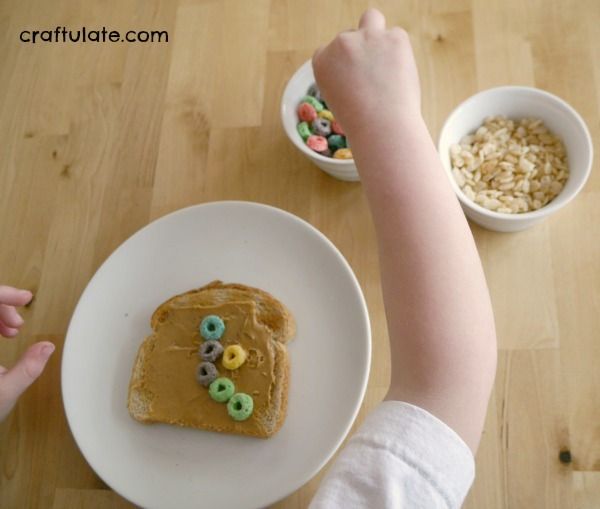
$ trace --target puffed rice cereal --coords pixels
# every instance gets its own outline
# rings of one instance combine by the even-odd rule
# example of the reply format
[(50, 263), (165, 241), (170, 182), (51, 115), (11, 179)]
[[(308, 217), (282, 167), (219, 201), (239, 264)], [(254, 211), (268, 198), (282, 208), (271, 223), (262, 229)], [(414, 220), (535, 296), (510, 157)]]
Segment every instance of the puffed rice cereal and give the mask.
[(562, 190), (569, 176), (566, 151), (562, 141), (549, 131), (540, 119), (528, 118), (517, 120), (508, 119), (503, 116), (487, 117), (483, 124), (473, 133), (462, 138), (459, 144), (450, 145), (450, 155), (453, 177), (466, 197), (489, 210), (510, 214), (527, 212), (539, 209), (552, 201)]

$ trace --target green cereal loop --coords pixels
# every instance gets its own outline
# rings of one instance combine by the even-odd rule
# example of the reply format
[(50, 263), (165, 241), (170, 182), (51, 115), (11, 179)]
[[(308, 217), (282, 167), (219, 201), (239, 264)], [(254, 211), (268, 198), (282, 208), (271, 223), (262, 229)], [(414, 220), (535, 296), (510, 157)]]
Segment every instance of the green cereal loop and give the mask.
[(328, 137), (328, 144), (330, 149), (335, 152), (337, 150), (341, 148), (346, 148), (347, 146), (346, 138), (344, 136), (336, 134), (333, 134)]
[(213, 400), (221, 403), (225, 403), (234, 395), (235, 389), (234, 383), (230, 379), (226, 377), (221, 377), (216, 379), (210, 384), (209, 389), (209, 394)]
[(323, 110), (324, 108), (323, 104), (315, 98), (311, 96), (307, 95), (302, 98), (300, 102), (303, 103), (307, 103), (313, 106), (317, 113)]
[(225, 325), (223, 321), (219, 316), (215, 315), (209, 315), (204, 317), (200, 325), (200, 333), (202, 337), (206, 340), (219, 340), (222, 336), (225, 330)]
[(243, 421), (247, 419), (252, 415), (253, 409), (253, 400), (250, 395), (243, 393), (237, 393), (232, 396), (227, 405), (228, 413), (233, 420), (239, 421)]
[(300, 122), (297, 126), (297, 130), (300, 135), (305, 142), (308, 137), (312, 134), (312, 133), (308, 124), (309, 123), (302, 121), (304, 122)]

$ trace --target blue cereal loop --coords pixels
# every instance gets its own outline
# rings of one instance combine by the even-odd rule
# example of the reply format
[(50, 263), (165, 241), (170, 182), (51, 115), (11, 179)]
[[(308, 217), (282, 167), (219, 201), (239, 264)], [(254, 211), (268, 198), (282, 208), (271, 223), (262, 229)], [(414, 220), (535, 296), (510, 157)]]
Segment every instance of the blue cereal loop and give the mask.
[(225, 330), (225, 325), (223, 321), (219, 316), (215, 315), (209, 315), (204, 317), (200, 325), (200, 333), (202, 337), (206, 340), (219, 340), (222, 336)]

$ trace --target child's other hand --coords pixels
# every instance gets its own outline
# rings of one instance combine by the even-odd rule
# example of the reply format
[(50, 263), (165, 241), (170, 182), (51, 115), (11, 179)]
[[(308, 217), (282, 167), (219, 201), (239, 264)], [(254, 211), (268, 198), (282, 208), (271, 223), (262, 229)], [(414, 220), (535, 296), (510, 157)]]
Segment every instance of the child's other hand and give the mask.
[[(4, 419), (12, 409), (18, 398), (32, 382), (36, 380), (42, 372), (48, 359), (54, 350), (54, 345), (49, 342), (38, 342), (29, 348), (10, 370), (0, 365), (0, 422)], [(23, 306), (30, 302), (32, 298), (31, 292), (7, 286), (0, 286), (0, 335), (6, 337), (14, 337), (24, 322), (14, 306)]]
[(368, 9), (361, 17), (358, 30), (341, 32), (330, 44), (317, 50), (313, 57), (313, 66), (316, 79), (323, 96), (339, 121), (349, 134), (362, 126), (372, 129), (387, 119), (391, 120), (420, 118), (420, 89), (417, 69), (408, 35), (403, 29), (397, 27), (386, 29), (384, 15), (376, 9)]

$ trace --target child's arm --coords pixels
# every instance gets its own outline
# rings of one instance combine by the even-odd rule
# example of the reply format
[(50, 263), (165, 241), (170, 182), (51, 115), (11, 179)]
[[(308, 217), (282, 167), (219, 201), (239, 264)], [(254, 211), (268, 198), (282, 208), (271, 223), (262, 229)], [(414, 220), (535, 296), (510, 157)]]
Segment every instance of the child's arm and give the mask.
[(329, 45), (315, 54), (313, 61), (316, 78), (326, 100), (347, 132), (364, 189), (369, 202), (378, 237), (382, 284), (391, 345), (392, 377), (387, 399), (407, 401), (426, 409), (452, 427), (475, 452), (478, 446), (496, 366), (496, 338), (491, 304), (483, 272), (473, 238), (445, 174), (421, 114), (418, 76), (407, 34), (400, 29), (386, 30), (384, 16), (372, 8), (361, 17), (359, 30), (342, 33)]

